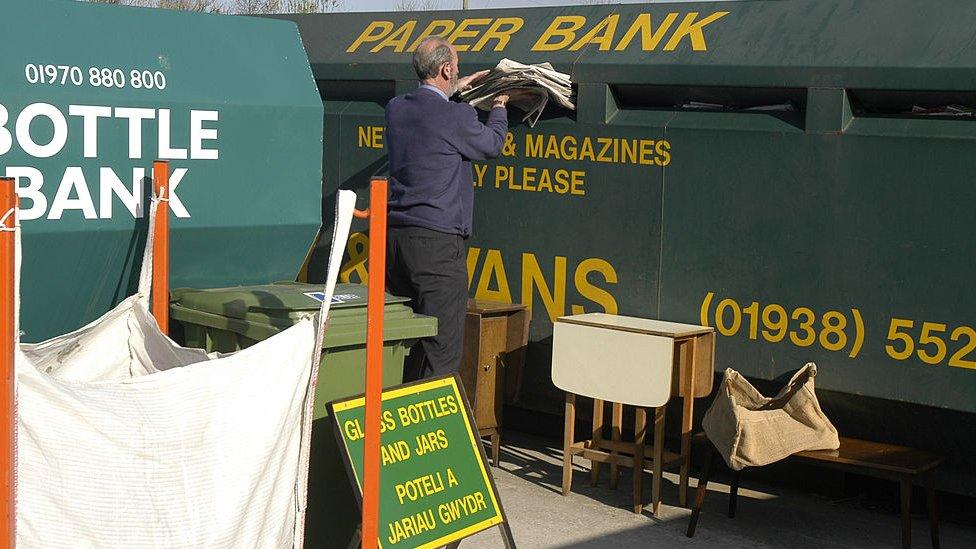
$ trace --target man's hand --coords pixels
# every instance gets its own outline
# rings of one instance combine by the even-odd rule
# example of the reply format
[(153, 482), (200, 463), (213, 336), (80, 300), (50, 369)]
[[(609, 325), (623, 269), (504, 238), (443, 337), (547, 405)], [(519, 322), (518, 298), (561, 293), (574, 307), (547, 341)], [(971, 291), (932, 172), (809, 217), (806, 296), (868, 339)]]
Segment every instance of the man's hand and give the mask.
[(531, 97), (538, 94), (532, 90), (521, 88), (516, 88), (514, 89), (510, 89), (495, 96), (493, 100), (493, 107), (506, 107), (509, 101), (514, 100)]
[(458, 79), (458, 91), (464, 91), (472, 87), (472, 83), (488, 74), (491, 71), (487, 70), (482, 70), (467, 76)]

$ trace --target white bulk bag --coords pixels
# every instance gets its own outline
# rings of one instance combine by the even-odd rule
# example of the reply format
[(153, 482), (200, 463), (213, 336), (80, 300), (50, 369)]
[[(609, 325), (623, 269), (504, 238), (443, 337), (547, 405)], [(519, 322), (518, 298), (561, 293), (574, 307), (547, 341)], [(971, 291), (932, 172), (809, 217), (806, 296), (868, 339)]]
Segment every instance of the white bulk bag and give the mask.
[[(180, 347), (160, 331), (147, 306), (151, 282), (152, 222), (157, 203), (154, 199), (138, 294), (127, 299), (97, 320), (78, 330), (38, 344), (21, 344), (16, 357), (16, 535), (18, 547), (290, 548), (302, 546), (312, 406), (324, 325), (311, 317), (245, 350), (222, 356)], [(351, 220), (355, 194), (340, 190), (335, 231), (326, 292), (319, 318), (326, 320)]]

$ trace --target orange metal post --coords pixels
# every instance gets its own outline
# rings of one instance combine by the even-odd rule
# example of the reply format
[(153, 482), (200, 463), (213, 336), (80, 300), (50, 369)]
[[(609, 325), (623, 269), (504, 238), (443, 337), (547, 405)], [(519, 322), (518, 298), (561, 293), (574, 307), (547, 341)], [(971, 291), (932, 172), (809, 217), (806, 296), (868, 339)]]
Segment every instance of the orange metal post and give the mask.
[[(0, 394), (0, 461), (2, 465), (3, 494), (0, 498), (0, 522), (0, 549), (15, 547), (15, 503), (14, 482), (15, 444), (14, 358), (15, 272), (15, 232), (5, 230), (0, 233), (0, 378), (3, 384)], [(0, 178), (0, 216), (14, 209), (14, 214), (5, 219), (4, 229), (16, 228), (16, 209), (17, 205), (16, 180), (12, 178)]]
[(153, 315), (160, 329), (164, 334), (168, 334), (169, 316), (169, 232), (168, 198), (170, 192), (169, 185), (169, 161), (154, 161), (153, 166), (153, 195), (159, 197), (160, 201), (156, 214), (153, 247), (153, 262), (152, 297), (151, 302)]
[[(387, 181), (383, 178), (374, 178), (370, 184), (369, 233), (369, 254), (367, 320), (367, 352), (366, 369), (363, 500), (362, 515), (362, 549), (375, 549), (378, 543), (381, 403), (383, 364), (383, 316), (385, 304), (385, 271), (387, 207)], [(363, 212), (357, 212), (361, 217)]]

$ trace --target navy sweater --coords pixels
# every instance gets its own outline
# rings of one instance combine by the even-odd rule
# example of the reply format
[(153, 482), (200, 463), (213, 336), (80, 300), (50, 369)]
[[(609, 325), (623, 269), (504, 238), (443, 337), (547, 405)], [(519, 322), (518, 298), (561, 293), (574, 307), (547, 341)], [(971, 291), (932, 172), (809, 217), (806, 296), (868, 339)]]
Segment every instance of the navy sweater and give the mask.
[(505, 108), (493, 108), (485, 125), (479, 122), (475, 108), (467, 104), (448, 101), (432, 89), (419, 88), (414, 91), (392, 99), (386, 106), (386, 143), (389, 155), (390, 193), (388, 208), (388, 223), (392, 226), (416, 226), (465, 237), (472, 233), (473, 183), (471, 161), (495, 158), (500, 154), (507, 131), (507, 114)]

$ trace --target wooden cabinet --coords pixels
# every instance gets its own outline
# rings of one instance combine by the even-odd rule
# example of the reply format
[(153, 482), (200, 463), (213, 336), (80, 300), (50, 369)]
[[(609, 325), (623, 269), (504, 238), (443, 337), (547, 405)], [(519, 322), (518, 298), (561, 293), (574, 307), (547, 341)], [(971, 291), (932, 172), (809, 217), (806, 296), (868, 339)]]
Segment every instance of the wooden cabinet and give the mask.
[(474, 412), (475, 422), (482, 437), (490, 436), (492, 444), (492, 464), (497, 467), (499, 459), (500, 431), (503, 421), (503, 410), (506, 400), (514, 401), (520, 389), (524, 367), (526, 347), (528, 340), (529, 313), (525, 306), (480, 300), (469, 300), (466, 314), (462, 361), (459, 374)]

